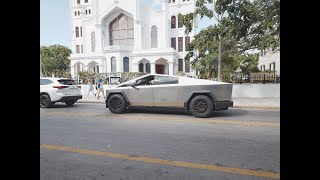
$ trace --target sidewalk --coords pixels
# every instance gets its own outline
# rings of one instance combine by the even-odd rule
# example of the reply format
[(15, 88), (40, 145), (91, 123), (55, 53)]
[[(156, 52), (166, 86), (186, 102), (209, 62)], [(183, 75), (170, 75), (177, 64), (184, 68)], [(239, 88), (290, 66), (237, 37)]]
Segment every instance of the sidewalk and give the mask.
[[(280, 109), (280, 98), (233, 98), (232, 100), (234, 103), (234, 108), (265, 108), (276, 109)], [(104, 104), (105, 102), (105, 100), (101, 96), (99, 100), (92, 96), (92, 94), (88, 99), (85, 94), (84, 96), (83, 94), (83, 99), (78, 100), (77, 102), (80, 103), (99, 103)]]

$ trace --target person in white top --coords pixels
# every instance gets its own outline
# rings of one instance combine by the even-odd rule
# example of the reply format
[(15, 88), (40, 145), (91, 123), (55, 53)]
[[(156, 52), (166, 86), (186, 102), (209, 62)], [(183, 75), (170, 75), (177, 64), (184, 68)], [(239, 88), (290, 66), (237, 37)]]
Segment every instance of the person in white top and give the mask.
[(95, 96), (94, 91), (94, 86), (95, 82), (94, 84), (94, 78), (90, 79), (88, 81), (88, 92), (87, 96), (88, 98), (91, 92), (92, 92), (93, 96)]
[(104, 98), (105, 100), (105, 95), (103, 87), (103, 80), (101, 78), (98, 80), (97, 87), (98, 90), (97, 95), (97, 99), (99, 99), (100, 92), (102, 92)]

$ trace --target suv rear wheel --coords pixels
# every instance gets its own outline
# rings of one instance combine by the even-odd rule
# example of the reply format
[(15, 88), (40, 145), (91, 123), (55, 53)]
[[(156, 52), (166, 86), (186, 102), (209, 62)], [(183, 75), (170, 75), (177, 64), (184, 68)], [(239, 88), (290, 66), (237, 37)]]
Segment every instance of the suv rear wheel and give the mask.
[(46, 94), (42, 94), (41, 96), (40, 94), (40, 107), (43, 108), (47, 108), (51, 106), (52, 105), (50, 96)]
[(199, 96), (195, 96), (191, 101), (189, 107), (192, 114), (196, 117), (202, 118), (207, 117), (211, 115), (213, 111), (213, 104), (212, 100), (208, 97), (204, 95), (197, 95)]
[(118, 94), (115, 94), (113, 95), (109, 98), (107, 103), (108, 103), (109, 110), (113, 113), (118, 114), (120, 114), (126, 112), (127, 108), (127, 103), (123, 96)]

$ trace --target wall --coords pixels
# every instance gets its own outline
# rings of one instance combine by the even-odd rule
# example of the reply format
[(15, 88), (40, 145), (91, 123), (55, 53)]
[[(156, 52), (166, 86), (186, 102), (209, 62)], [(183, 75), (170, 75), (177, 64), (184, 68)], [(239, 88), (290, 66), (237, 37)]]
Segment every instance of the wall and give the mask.
[(234, 84), (233, 87), (232, 97), (235, 98), (280, 98), (280, 84)]

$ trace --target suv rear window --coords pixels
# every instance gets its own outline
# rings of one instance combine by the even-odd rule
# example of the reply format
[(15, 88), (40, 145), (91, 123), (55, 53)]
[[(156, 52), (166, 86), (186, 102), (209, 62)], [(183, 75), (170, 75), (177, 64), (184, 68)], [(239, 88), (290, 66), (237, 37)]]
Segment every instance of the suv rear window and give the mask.
[(65, 85), (76, 85), (76, 82), (73, 80), (65, 79), (62, 79), (58, 80), (59, 83)]

